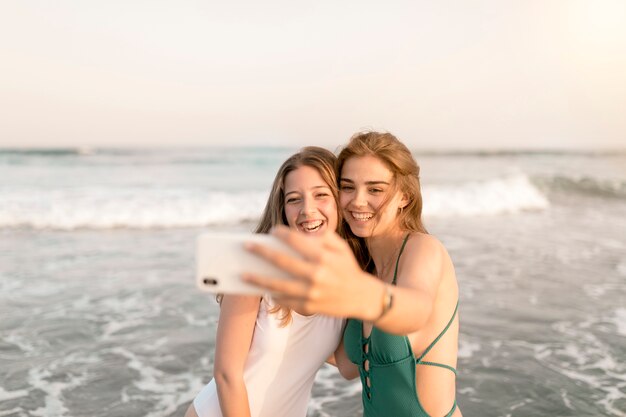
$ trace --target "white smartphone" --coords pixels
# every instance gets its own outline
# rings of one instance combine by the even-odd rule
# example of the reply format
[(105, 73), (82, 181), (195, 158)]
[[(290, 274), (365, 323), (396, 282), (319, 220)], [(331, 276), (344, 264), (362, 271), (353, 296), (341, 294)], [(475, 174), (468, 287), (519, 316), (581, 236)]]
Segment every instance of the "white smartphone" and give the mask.
[(259, 256), (251, 253), (244, 248), (244, 242), (256, 242), (284, 252), (296, 257), (301, 257), (295, 251), (279, 240), (271, 235), (265, 234), (239, 233), (203, 233), (197, 237), (196, 256), (196, 283), (201, 290), (216, 293), (262, 295), (264, 290), (240, 280), (243, 272), (250, 272), (275, 278), (291, 279), (291, 276)]

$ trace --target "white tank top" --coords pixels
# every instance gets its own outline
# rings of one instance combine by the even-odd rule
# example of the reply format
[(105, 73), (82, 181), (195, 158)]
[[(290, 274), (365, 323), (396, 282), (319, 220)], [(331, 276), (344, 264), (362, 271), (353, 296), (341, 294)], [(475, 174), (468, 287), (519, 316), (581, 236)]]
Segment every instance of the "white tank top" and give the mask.
[[(279, 314), (271, 314), (267, 312), (274, 304), (269, 296), (265, 296), (261, 301), (250, 348), (244, 370), (244, 377), (252, 417), (305, 417), (316, 372), (329, 356), (334, 352), (341, 338), (344, 320), (320, 315), (304, 316), (292, 311), (292, 322), (284, 327), (280, 327)], [(215, 381), (213, 378), (195, 398), (193, 404), (199, 417), (222, 417), (217, 394)]]

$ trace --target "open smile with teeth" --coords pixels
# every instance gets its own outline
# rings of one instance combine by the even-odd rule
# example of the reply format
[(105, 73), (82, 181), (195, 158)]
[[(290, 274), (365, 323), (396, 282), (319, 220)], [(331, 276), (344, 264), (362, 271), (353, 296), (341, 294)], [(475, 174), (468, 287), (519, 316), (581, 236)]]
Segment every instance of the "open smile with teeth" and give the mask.
[(355, 219), (355, 220), (364, 222), (369, 220), (374, 217), (373, 213), (365, 213), (351, 212), (352, 217)]
[(307, 221), (300, 223), (300, 226), (303, 231), (311, 233), (317, 231), (321, 228), (325, 221), (321, 220), (313, 220), (311, 221)]

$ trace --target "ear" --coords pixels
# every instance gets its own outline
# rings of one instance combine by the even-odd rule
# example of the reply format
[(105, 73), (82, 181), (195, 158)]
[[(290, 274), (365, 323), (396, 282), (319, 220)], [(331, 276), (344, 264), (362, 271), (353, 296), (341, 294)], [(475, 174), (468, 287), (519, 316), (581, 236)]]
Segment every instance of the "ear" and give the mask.
[(410, 199), (406, 193), (401, 193), (401, 198), (400, 202), (399, 207), (403, 209), (407, 207), (405, 206), (408, 206), (411, 200)]

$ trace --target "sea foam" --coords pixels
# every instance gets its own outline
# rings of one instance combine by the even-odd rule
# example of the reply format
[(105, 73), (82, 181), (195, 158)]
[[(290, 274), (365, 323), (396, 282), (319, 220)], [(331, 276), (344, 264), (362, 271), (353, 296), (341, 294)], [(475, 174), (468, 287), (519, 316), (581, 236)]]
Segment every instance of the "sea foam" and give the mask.
[[(56, 229), (61, 230), (130, 228), (143, 229), (196, 227), (233, 224), (257, 220), (261, 215), (268, 193), (259, 191), (242, 191), (232, 192), (197, 189), (176, 189), (92, 187), (76, 187), (64, 189), (5, 189), (0, 200), (0, 228)], [(549, 202), (525, 175), (512, 176), (479, 182), (469, 182), (456, 185), (433, 185), (424, 187), (424, 215), (435, 217), (493, 215), (531, 210), (543, 210), (549, 207)]]
[(427, 188), (423, 190), (424, 210), (424, 216), (460, 216), (493, 215), (505, 213), (515, 213), (527, 210), (543, 210), (549, 207), (549, 203), (546, 197), (532, 183), (526, 175), (520, 174), (513, 176), (482, 181), (464, 183), (457, 185), (450, 185)]

